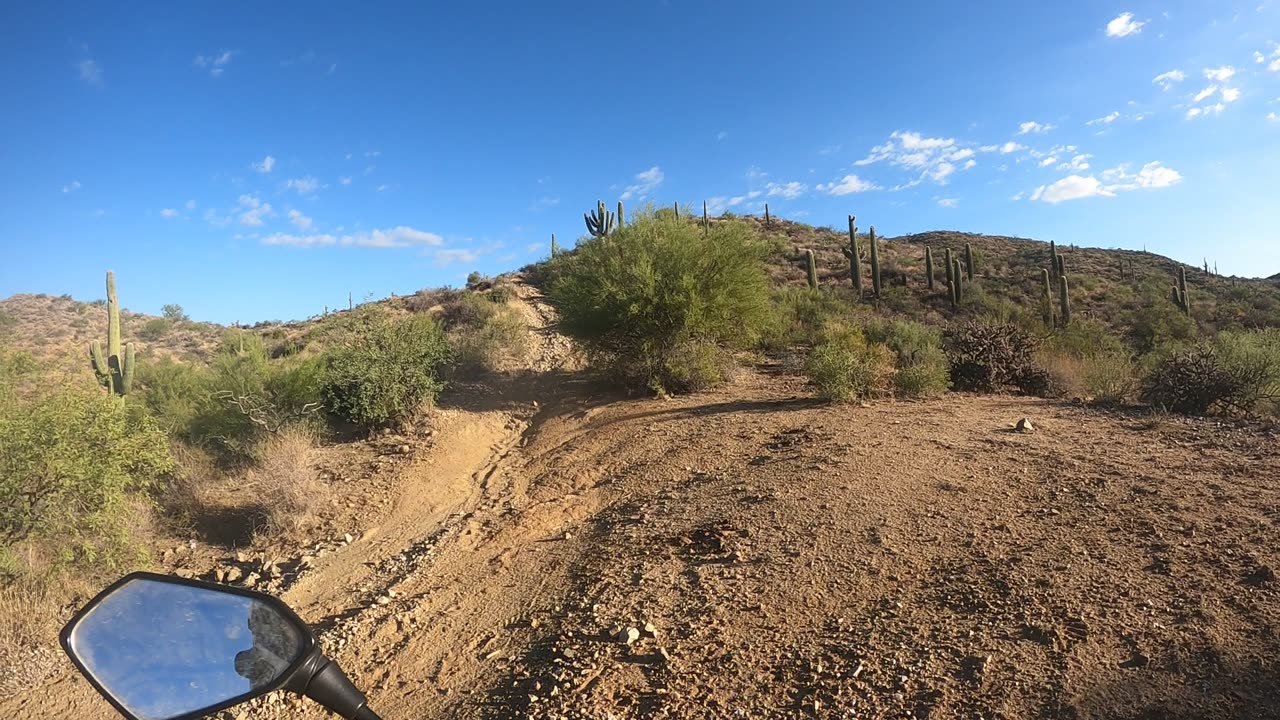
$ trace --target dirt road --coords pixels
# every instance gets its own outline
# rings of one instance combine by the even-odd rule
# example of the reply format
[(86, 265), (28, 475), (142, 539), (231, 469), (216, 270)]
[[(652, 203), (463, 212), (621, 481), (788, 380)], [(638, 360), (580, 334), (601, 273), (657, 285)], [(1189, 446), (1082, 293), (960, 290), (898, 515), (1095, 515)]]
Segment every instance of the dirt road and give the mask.
[[(954, 395), (926, 402), (834, 407), (814, 402), (801, 381), (763, 367), (714, 392), (672, 400), (622, 399), (571, 370), (548, 307), (526, 288), (532, 328), (550, 338), (529, 373), (464, 387), (444, 400), (431, 438), (368, 492), (376, 498), (352, 513), (353, 539), (283, 576), (283, 597), (319, 628), (326, 648), (368, 692), (384, 718), (1028, 717), (1119, 718), (1279, 717), (1276, 565), (1280, 562), (1280, 443), (1274, 431), (1211, 421), (1112, 414), (1038, 400)], [(79, 681), (64, 673), (49, 685), (0, 702), (0, 712), (12, 717), (106, 718), (112, 715)], [(306, 702), (271, 698), (226, 718), (325, 717)], [(1034, 433), (1011, 430), (1020, 417), (1032, 418)]]

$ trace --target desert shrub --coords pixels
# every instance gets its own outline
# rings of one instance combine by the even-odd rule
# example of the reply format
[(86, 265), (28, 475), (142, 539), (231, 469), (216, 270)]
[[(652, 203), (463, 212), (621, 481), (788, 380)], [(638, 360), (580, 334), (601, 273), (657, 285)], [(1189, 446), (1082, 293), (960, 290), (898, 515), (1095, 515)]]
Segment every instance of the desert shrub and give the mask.
[(828, 326), (834, 323), (847, 323), (855, 309), (850, 296), (829, 287), (822, 287), (817, 290), (806, 288), (786, 287), (775, 291), (771, 297), (771, 309), (766, 323), (762, 329), (761, 344), (766, 350), (780, 350), (796, 345), (814, 345)]
[(1095, 320), (1084, 318), (1076, 318), (1068, 326), (1057, 328), (1043, 344), (1044, 349), (1051, 352), (1066, 354), (1081, 358), (1118, 355), (1126, 354), (1126, 348), (1121, 338), (1112, 334), (1106, 325)]
[(181, 306), (177, 304), (167, 304), (162, 306), (162, 314), (164, 318), (174, 323), (186, 321), (189, 319)]
[(494, 303), (501, 304), (505, 304), (516, 298), (516, 294), (512, 285), (506, 282), (500, 282), (494, 284), (488, 295), (489, 300)]
[(167, 336), (173, 327), (173, 322), (167, 318), (152, 318), (144, 323), (138, 330), (138, 335), (145, 340), (151, 341), (155, 341)]
[(259, 501), (263, 510), (266, 532), (278, 538), (290, 538), (313, 523), (315, 510), (327, 501), (327, 487), (319, 480), (315, 467), (315, 439), (313, 434), (305, 428), (295, 426), (263, 437), (253, 450), (254, 465), (246, 472), (245, 485)]
[(508, 307), (494, 305), (501, 308), (499, 312), (489, 317), (480, 325), (455, 329), (448, 334), (456, 366), (464, 372), (493, 372), (506, 370), (523, 360), (529, 349), (528, 331), (522, 318)]
[[(1139, 302), (1124, 315), (1122, 322), (1128, 328), (1131, 341), (1134, 347), (1141, 355), (1170, 344), (1183, 343), (1193, 340), (1197, 334), (1196, 322), (1186, 315), (1170, 300), (1169, 287), (1162, 287), (1157, 280), (1144, 284)], [(1196, 302), (1193, 294), (1192, 303)]]
[(113, 567), (136, 551), (129, 540), (130, 494), (147, 490), (173, 467), (166, 436), (144, 412), (102, 392), (67, 388), (30, 401), (8, 401), (0, 413), (0, 542), (6, 545), (34, 539), (53, 547), (57, 564), (76, 563)]
[(155, 419), (165, 431), (178, 435), (185, 435), (189, 433), (195, 419), (207, 407), (212, 391), (211, 375), (207, 368), (166, 358), (158, 358), (139, 363), (136, 373), (133, 392), (140, 397)]
[(10, 314), (4, 312), (0, 312), (0, 338), (3, 338), (9, 335), (17, 325), (17, 319)]
[(1199, 415), (1207, 413), (1210, 409), (1225, 403), (1229, 404), (1239, 394), (1239, 385), (1224, 366), (1213, 344), (1201, 342), (1191, 347), (1166, 352), (1156, 363), (1145, 379), (1143, 398), (1146, 402), (1179, 413)]
[(476, 286), (485, 281), (486, 277), (481, 273), (477, 271), (473, 271), (466, 277), (466, 286), (469, 288)]
[(1237, 384), (1237, 393), (1230, 403), (1234, 411), (1249, 412), (1259, 409), (1275, 412), (1280, 395), (1280, 329), (1271, 328), (1263, 330), (1222, 332), (1216, 339), (1214, 345), (1223, 367)]
[(892, 351), (884, 345), (868, 342), (859, 328), (841, 328), (828, 333), (826, 338), (813, 349), (805, 363), (805, 373), (824, 398), (838, 402), (844, 402), (872, 397), (886, 393), (892, 385), (894, 374), (894, 359)]
[(206, 514), (210, 508), (209, 491), (223, 481), (224, 476), (218, 467), (218, 459), (203, 447), (176, 441), (171, 444), (171, 452), (174, 462), (174, 468), (154, 490), (153, 495), (164, 516), (172, 526), (185, 528), (194, 520)]
[(678, 343), (666, 357), (662, 375), (666, 378), (665, 383), (654, 383), (649, 387), (656, 394), (664, 394), (670, 389), (677, 392), (696, 392), (708, 389), (718, 383), (730, 378), (734, 369), (732, 356), (716, 343), (705, 340), (690, 339)]
[(989, 392), (1012, 388), (1028, 394), (1045, 395), (1051, 390), (1049, 374), (1034, 359), (1040, 343), (1036, 338), (1014, 325), (1006, 323), (995, 324), (973, 321), (948, 331), (945, 349), (951, 364), (951, 380), (955, 389)]
[(950, 364), (943, 348), (943, 339), (940, 329), (909, 320), (885, 321), (881, 320), (867, 324), (865, 331), (866, 336), (869, 341), (886, 345), (896, 355), (896, 370), (894, 376), (894, 384), (898, 392), (907, 396), (928, 396), (946, 392), (950, 383)]
[(582, 242), (574, 253), (556, 257), (549, 295), (561, 312), (561, 330), (585, 347), (590, 363), (608, 370), (633, 387), (652, 387), (675, 393), (687, 389), (680, 359), (691, 357), (685, 348), (710, 343), (725, 347), (751, 347), (758, 341), (769, 314), (767, 278), (761, 260), (764, 246), (742, 222), (718, 222), (705, 233), (691, 223), (644, 214), (607, 237)]
[(1131, 356), (1123, 352), (1096, 354), (1084, 360), (1083, 373), (1084, 387), (1095, 402), (1105, 405), (1121, 405), (1127, 402), (1137, 394), (1140, 385), (1134, 361)]
[(362, 321), (348, 331), (326, 355), (321, 389), (327, 411), (342, 419), (365, 429), (400, 423), (408, 419), (422, 403), (432, 401), (443, 386), (438, 377), (438, 370), (450, 357), (442, 328), (431, 318), (419, 314), (394, 320), (377, 313), (363, 315)]

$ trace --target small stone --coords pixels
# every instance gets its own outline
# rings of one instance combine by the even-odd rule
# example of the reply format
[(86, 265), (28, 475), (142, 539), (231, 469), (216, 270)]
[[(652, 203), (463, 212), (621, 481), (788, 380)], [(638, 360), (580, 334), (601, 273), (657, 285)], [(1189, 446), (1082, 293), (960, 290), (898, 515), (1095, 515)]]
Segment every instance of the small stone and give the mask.
[(385, 605), (390, 604), (391, 598), (385, 595), (378, 597), (376, 601), (378, 605)]
[(255, 571), (244, 578), (243, 585), (249, 588), (255, 587), (261, 577)]
[(659, 655), (667, 662), (671, 662), (671, 657), (668, 651), (664, 648), (659, 648), (658, 651)]
[(346, 533), (343, 537), (343, 541), (348, 544), (352, 543), (354, 541), (354, 537), (350, 533)]
[(651, 637), (656, 637), (658, 632), (656, 626), (651, 622), (647, 622), (643, 629), (645, 633)]
[(530, 628), (535, 630), (540, 627), (540, 621), (536, 618), (532, 618), (530, 621)]
[(180, 578), (189, 579), (194, 578), (194, 572), (187, 568), (179, 568), (174, 571), (174, 575)]
[(1016, 432), (1027, 433), (1035, 432), (1035, 428), (1029, 418), (1024, 417), (1017, 421), (1015, 428)]
[(219, 583), (224, 583), (226, 576), (226, 570), (222, 568), (218, 568), (214, 570), (213, 575), (214, 582)]
[(620, 640), (629, 646), (639, 640), (640, 636), (640, 631), (634, 627), (628, 627), (625, 632), (620, 634)]
[(572, 648), (564, 648), (561, 652), (562, 656), (567, 659), (575, 659), (577, 656), (577, 652)]
[(307, 568), (313, 567), (315, 563), (316, 557), (309, 555), (304, 555), (300, 558), (299, 563), (300, 567)]
[(232, 567), (227, 569), (224, 576), (224, 581), (227, 583), (233, 583), (241, 579), (243, 573), (241, 569), (236, 567)]
[(242, 563), (247, 563), (249, 560), (249, 556), (245, 552), (241, 551), (236, 553), (235, 558), (237, 562)]

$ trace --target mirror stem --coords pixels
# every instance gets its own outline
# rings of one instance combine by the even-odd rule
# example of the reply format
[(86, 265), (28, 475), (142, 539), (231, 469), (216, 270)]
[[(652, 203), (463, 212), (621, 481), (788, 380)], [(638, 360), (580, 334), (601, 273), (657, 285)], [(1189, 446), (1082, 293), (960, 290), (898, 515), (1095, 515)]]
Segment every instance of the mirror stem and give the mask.
[(298, 669), (296, 673), (285, 683), (285, 688), (315, 701), (347, 720), (381, 720), (367, 707), (366, 698), (351, 682), (338, 665), (316, 650)]

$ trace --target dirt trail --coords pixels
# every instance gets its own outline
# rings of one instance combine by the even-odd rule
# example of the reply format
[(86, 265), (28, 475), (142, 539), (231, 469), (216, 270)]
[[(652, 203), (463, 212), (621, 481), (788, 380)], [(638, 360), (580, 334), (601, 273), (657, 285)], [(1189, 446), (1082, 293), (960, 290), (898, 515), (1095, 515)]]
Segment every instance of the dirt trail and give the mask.
[[(1029, 717), (1276, 717), (1280, 609), (1274, 569), (1280, 561), (1280, 444), (1274, 429), (1103, 412), (1032, 399), (951, 395), (934, 401), (837, 408), (814, 402), (801, 381), (766, 369), (745, 372), (727, 388), (673, 400), (623, 400), (582, 378), (545, 302), (532, 287), (518, 291), (536, 339), (528, 372), (467, 386), (444, 400), (430, 442), (396, 470), (353, 542), (335, 549), (289, 582), (283, 597), (319, 628), (326, 648), (366, 690), (384, 718)], [(79, 680), (66, 677), (0, 705), (0, 712), (19, 717), (110, 718)], [(325, 718), (308, 703), (271, 697), (228, 718)], [(1010, 429), (1019, 417), (1031, 417), (1037, 430), (1023, 435)]]

